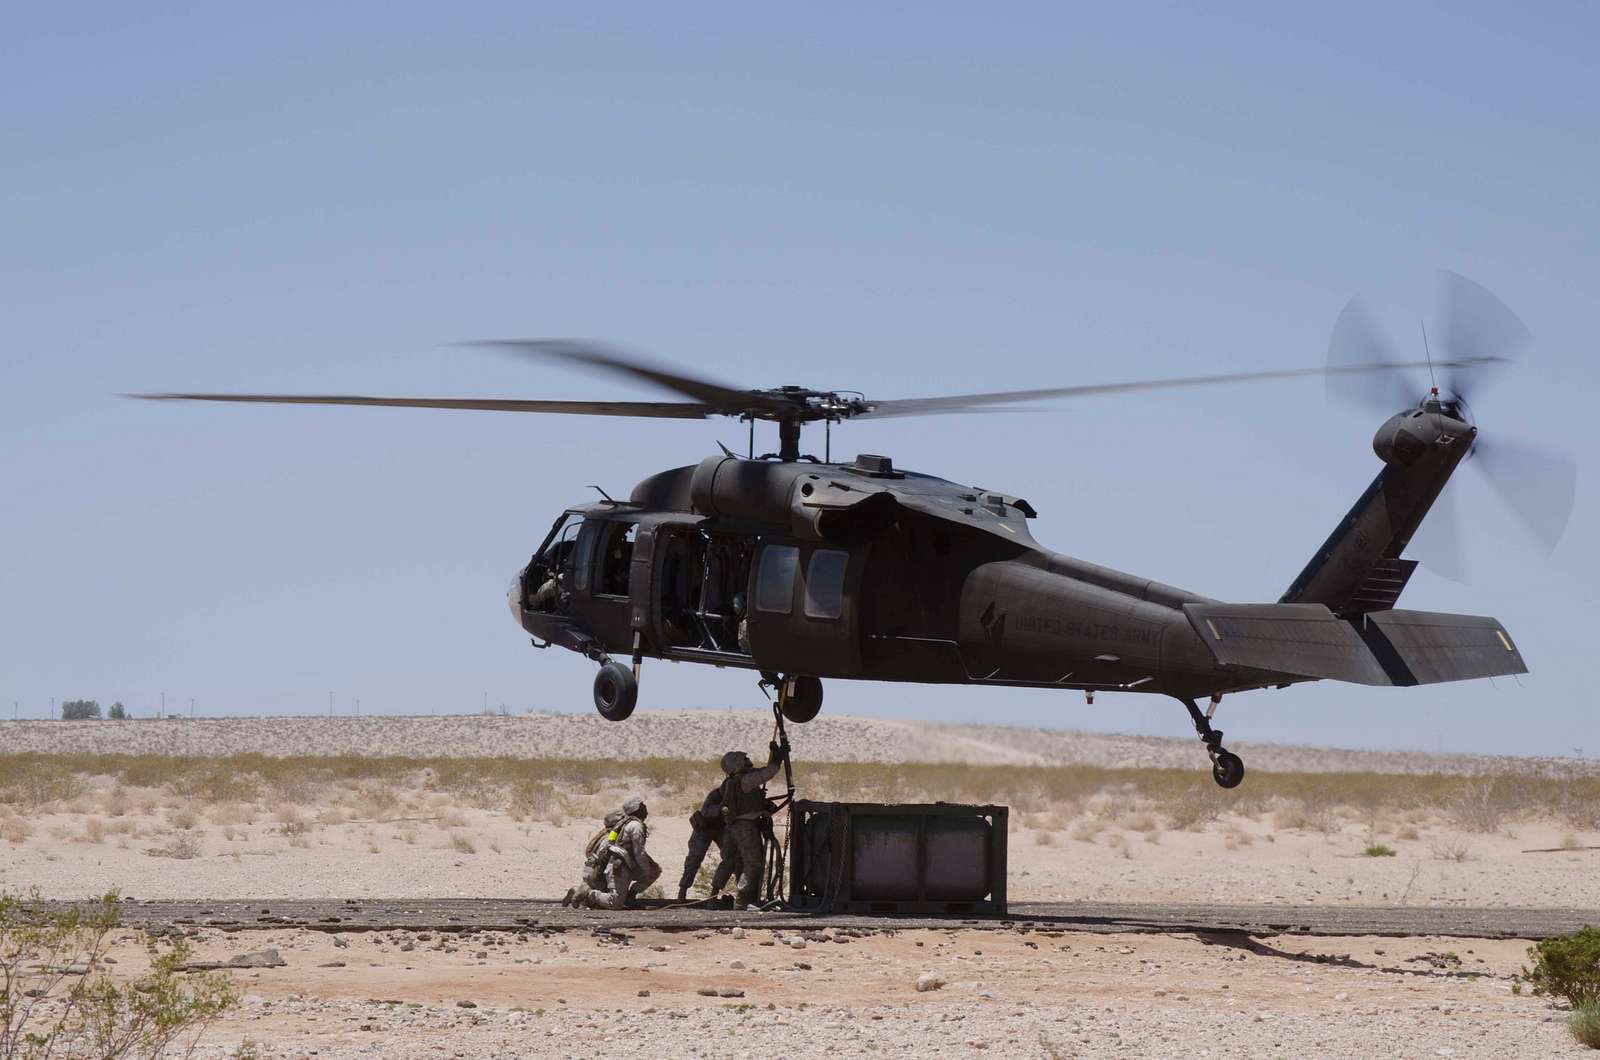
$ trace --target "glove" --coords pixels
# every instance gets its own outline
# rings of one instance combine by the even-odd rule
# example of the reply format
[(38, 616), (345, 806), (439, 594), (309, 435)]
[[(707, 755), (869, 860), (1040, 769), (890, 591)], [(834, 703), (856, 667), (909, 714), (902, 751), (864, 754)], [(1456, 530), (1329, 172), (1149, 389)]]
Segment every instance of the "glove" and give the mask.
[(769, 762), (780, 761), (784, 756), (784, 749), (778, 742), (774, 741), (769, 743)]

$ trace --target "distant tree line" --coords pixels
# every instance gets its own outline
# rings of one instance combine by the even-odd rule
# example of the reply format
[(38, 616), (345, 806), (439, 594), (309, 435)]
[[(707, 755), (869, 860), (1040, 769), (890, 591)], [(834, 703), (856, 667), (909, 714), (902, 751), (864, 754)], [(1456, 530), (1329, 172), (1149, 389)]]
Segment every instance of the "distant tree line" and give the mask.
[[(93, 720), (102, 718), (102, 708), (96, 700), (80, 699), (63, 702), (61, 709), (61, 720)], [(118, 701), (113, 703), (104, 716), (114, 720), (126, 720), (130, 715), (122, 703)]]

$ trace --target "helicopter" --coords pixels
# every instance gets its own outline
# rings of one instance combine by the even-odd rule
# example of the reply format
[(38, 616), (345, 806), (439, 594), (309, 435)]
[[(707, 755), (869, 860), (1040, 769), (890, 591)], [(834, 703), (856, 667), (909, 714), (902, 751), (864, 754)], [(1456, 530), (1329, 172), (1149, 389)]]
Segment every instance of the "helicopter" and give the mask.
[[(1494, 618), (1395, 609), (1418, 561), (1401, 556), (1453, 473), (1469, 456), (1551, 549), (1570, 516), (1576, 475), (1569, 461), (1513, 444), (1495, 449), (1482, 441), (1465, 396), (1466, 383), (1507, 362), (1529, 336), (1519, 320), (1487, 289), (1445, 272), (1440, 297), (1446, 357), (1403, 361), (1387, 346), (1357, 299), (1341, 314), (1323, 367), (880, 401), (855, 392), (789, 386), (746, 390), (581, 340), (494, 340), (467, 344), (618, 375), (672, 391), (679, 400), (647, 402), (180, 393), (130, 395), (147, 399), (436, 408), (654, 418), (732, 417), (749, 425), (749, 446), (649, 475), (623, 500), (608, 495), (564, 509), (509, 586), (511, 616), (536, 648), (563, 647), (597, 664), (592, 696), (600, 716), (620, 723), (635, 710), (645, 659), (756, 670), (783, 720), (805, 724), (820, 713), (825, 679), (1066, 689), (1163, 695), (1184, 705), (1222, 788), (1237, 787), (1245, 767), (1212, 723), (1224, 695), (1322, 680), (1404, 686), (1526, 673), (1524, 658), (1508, 631)], [(1382, 468), (1277, 602), (1233, 604), (1052, 551), (1035, 541), (1028, 525), (1039, 515), (1024, 497), (907, 470), (884, 454), (832, 460), (831, 427), (852, 420), (986, 411), (1022, 402), (1323, 375), (1331, 395), (1374, 403), (1387, 415), (1371, 442)], [(826, 437), (823, 457), (802, 453), (802, 428), (821, 423)], [(777, 450), (756, 455), (756, 423), (776, 424)], [(1419, 387), (1407, 372), (1446, 373), (1446, 387)], [(1540, 504), (1529, 503), (1529, 483), (1546, 483)]]

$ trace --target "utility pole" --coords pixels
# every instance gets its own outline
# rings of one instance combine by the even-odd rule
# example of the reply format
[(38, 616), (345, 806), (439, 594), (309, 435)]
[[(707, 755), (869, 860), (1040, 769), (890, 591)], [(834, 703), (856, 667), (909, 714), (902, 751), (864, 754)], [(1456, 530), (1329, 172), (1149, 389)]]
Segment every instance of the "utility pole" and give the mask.
[(194, 717), (195, 698), (191, 697), (190, 701), (191, 707), (190, 713), (191, 721)]
[(166, 693), (162, 691), (161, 696), (161, 707), (159, 716), (165, 718)]
[(56, 715), (56, 699), (52, 696), (51, 703), (51, 714), (52, 720)]
[(359, 697), (355, 701), (355, 711), (357, 716), (360, 716), (361, 712), (360, 702), (361, 704)]
[(334, 694), (331, 690), (329, 693), (329, 716), (332, 717), (334, 713)]

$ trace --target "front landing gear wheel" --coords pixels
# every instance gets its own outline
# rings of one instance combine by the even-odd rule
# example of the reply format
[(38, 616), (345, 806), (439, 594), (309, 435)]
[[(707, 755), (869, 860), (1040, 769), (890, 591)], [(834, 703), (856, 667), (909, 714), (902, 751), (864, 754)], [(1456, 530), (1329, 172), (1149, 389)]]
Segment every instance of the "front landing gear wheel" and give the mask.
[(1241, 758), (1232, 752), (1220, 749), (1213, 761), (1213, 777), (1217, 784), (1224, 789), (1231, 789), (1236, 787), (1242, 782), (1245, 770)]
[(636, 704), (638, 692), (638, 683), (631, 670), (615, 661), (607, 661), (601, 667), (595, 678), (593, 692), (595, 705), (601, 716), (611, 721), (623, 721), (631, 715)]

